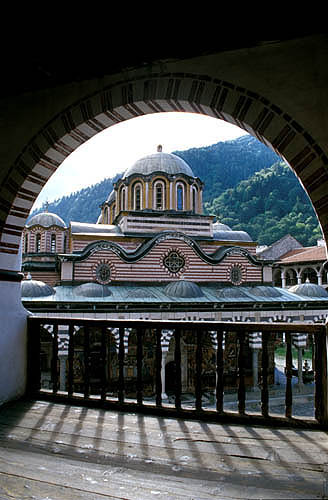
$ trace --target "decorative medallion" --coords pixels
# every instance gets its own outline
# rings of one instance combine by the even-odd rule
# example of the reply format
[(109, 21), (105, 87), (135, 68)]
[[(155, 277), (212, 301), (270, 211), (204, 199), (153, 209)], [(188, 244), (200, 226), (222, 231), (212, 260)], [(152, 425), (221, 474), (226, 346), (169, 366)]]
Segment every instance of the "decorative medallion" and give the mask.
[(185, 265), (185, 260), (183, 256), (179, 253), (176, 251), (172, 250), (165, 257), (164, 256), (163, 263), (165, 267), (170, 273), (175, 274), (179, 273), (179, 272)]
[(242, 283), (243, 279), (243, 268), (241, 265), (237, 264), (233, 264), (230, 268), (228, 272), (229, 273), (228, 276), (229, 281), (234, 285), (239, 285)]
[(94, 271), (95, 277), (97, 282), (101, 284), (106, 284), (110, 283), (111, 279), (111, 268), (108, 262), (101, 262), (95, 267)]

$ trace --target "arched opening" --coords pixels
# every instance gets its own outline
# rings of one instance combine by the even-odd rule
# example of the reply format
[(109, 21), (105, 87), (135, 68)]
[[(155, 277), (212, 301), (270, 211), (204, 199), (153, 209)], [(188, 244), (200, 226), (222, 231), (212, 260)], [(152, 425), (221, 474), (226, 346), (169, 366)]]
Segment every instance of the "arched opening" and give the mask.
[[(22, 231), (30, 209), (42, 188), (66, 157), (92, 136), (112, 125), (128, 119), (150, 113), (168, 111), (195, 112), (221, 119), (239, 126), (256, 137), (277, 152), (292, 168), (301, 181), (312, 202), (320, 223), (324, 238), (328, 233), (328, 173), (326, 168), (328, 158), (320, 144), (305, 127), (292, 117), (287, 105), (284, 109), (257, 92), (228, 81), (219, 79), (215, 76), (189, 73), (174, 73), (159, 75), (150, 75), (108, 85), (100, 90), (91, 92), (80, 99), (72, 100), (38, 130), (13, 161), (1, 185), (0, 196), (0, 203), (3, 208), (0, 213), (0, 266), (4, 275), (10, 271), (19, 272), (19, 261), (18, 256)], [(139, 191), (135, 192), (134, 210), (142, 209), (143, 203), (141, 186)], [(181, 193), (177, 209), (182, 211), (182, 198)], [(41, 240), (39, 246), (41, 251)]]
[(318, 284), (318, 279), (316, 271), (312, 268), (310, 267), (306, 267), (308, 268), (303, 269), (301, 273), (301, 282), (304, 283), (308, 282), (316, 284)]
[(132, 187), (132, 202), (133, 210), (141, 210), (143, 207), (142, 184), (138, 182), (139, 183), (135, 183)]
[(293, 269), (289, 269), (286, 273), (286, 286), (292, 286), (297, 284), (297, 274), (295, 270)]
[(165, 185), (163, 181), (155, 181), (153, 191), (154, 192), (153, 207), (156, 210), (163, 210), (166, 208), (165, 205)]
[(51, 234), (51, 253), (55, 253), (56, 251), (56, 236), (55, 234)]
[(185, 187), (183, 183), (178, 183), (176, 186), (176, 210), (181, 211), (183, 211), (185, 208)]

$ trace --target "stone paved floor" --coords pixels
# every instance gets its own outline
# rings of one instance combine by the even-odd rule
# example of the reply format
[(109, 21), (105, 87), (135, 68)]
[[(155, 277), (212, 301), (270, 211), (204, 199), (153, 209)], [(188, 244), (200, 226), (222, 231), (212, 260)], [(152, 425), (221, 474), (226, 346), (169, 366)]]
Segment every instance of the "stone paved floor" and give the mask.
[(20, 401), (0, 409), (0, 500), (10, 500), (117, 499), (141, 500), (158, 499), (204, 500), (209, 499), (317, 499), (328, 498), (328, 433), (318, 430), (270, 429), (259, 426), (224, 425), (123, 413), (36, 401), (28, 402)]

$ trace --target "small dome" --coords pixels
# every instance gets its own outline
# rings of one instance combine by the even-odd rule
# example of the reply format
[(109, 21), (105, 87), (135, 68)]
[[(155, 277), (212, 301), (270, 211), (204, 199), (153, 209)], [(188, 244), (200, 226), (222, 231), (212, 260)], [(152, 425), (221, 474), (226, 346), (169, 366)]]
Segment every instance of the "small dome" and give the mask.
[(116, 195), (115, 190), (112, 190), (107, 199), (107, 202), (110, 203), (114, 201), (115, 201)]
[(47, 228), (53, 226), (58, 226), (63, 228), (67, 228), (66, 227), (65, 223), (62, 218), (57, 215), (53, 213), (47, 212), (44, 212), (37, 214), (32, 217), (27, 222), (26, 227), (30, 227), (35, 225), (39, 225), (45, 228)]
[(179, 280), (168, 284), (165, 288), (164, 293), (169, 296), (173, 297), (182, 298), (194, 298), (203, 296), (203, 293), (200, 287), (196, 283), (188, 281), (183, 280)]
[(53, 295), (57, 292), (50, 286), (41, 281), (31, 279), (33, 278), (29, 278), (22, 281), (21, 284), (21, 296), (30, 298), (39, 297), (44, 297)]
[(239, 241), (250, 242), (253, 240), (252, 239), (247, 232), (243, 231), (235, 231), (229, 228), (227, 229), (215, 229), (214, 227), (213, 238), (213, 239), (221, 241)]
[(297, 295), (312, 298), (328, 298), (328, 293), (322, 286), (307, 282), (309, 283), (306, 283), (295, 285), (289, 288), (288, 291), (293, 293)]
[(74, 288), (73, 293), (78, 296), (89, 297), (104, 297), (112, 295), (111, 291), (109, 289), (106, 285), (102, 285), (98, 283), (93, 282), (89, 282), (78, 286)]
[(214, 232), (223, 231), (232, 231), (232, 230), (229, 226), (222, 223), (217, 222), (213, 224), (213, 230)]
[(126, 178), (134, 174), (148, 175), (157, 172), (161, 172), (173, 175), (184, 174), (190, 177), (195, 177), (192, 170), (186, 162), (181, 158), (171, 153), (163, 153), (159, 148), (159, 152), (144, 157), (136, 161), (132, 166), (128, 168), (123, 177)]

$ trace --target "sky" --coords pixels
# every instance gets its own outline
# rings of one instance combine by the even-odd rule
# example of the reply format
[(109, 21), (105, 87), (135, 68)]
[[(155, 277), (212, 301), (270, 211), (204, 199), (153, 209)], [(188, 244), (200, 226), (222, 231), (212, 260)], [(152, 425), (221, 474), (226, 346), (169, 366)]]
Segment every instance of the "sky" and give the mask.
[(244, 130), (218, 119), (199, 114), (167, 112), (134, 118), (110, 127), (99, 133), (75, 150), (61, 165), (49, 180), (39, 195), (32, 209), (38, 208), (46, 201), (50, 202), (58, 198), (99, 182), (108, 177), (113, 177), (116, 173), (123, 172), (136, 161), (144, 156), (156, 152), (157, 146), (161, 144), (164, 152), (170, 153), (174, 151), (206, 146), (223, 141), (231, 140), (247, 134)]

